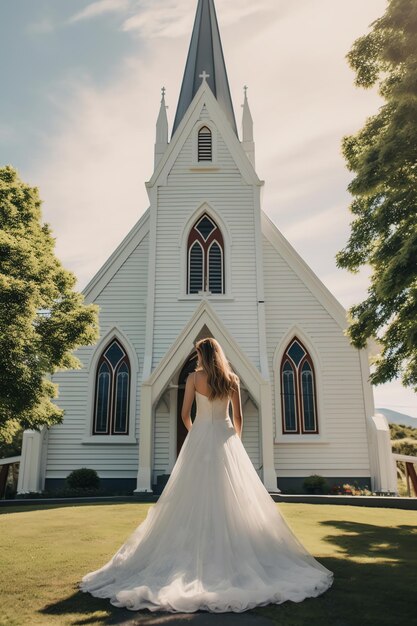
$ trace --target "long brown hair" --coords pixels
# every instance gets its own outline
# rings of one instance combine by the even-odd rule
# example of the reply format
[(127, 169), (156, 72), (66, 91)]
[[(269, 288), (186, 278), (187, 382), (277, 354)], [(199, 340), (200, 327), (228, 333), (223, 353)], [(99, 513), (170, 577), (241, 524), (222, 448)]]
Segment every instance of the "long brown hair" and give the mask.
[(233, 391), (238, 389), (239, 381), (239, 377), (233, 372), (221, 346), (216, 339), (209, 337), (200, 340), (195, 343), (196, 348), (200, 354), (201, 368), (196, 367), (196, 371), (203, 369), (207, 374), (207, 381), (210, 392), (208, 397), (212, 400), (217, 397), (221, 398), (230, 396)]

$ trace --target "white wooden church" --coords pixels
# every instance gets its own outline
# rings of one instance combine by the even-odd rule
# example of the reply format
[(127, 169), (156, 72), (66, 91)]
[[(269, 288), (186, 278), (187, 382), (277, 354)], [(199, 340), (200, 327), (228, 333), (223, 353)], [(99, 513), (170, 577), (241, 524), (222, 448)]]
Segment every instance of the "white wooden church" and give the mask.
[(237, 129), (213, 0), (199, 0), (180, 94), (170, 140), (164, 93), (156, 126), (154, 174), (146, 184), (150, 206), (84, 290), (86, 301), (100, 305), (100, 339), (96, 345), (75, 351), (84, 368), (57, 373), (52, 380), (60, 385), (57, 404), (66, 410), (63, 423), (40, 431), (25, 431), (18, 487), (20, 493), (60, 487), (73, 469), (88, 467), (97, 470), (103, 486), (140, 493), (156, 491), (170, 474), (187, 432), (181, 420), (181, 410), (186, 377), (196, 364), (195, 340), (208, 336), (216, 337), (241, 382), (243, 415), (243, 445), (269, 492), (301, 490), (304, 477), (318, 473), (334, 483), (357, 481), (379, 490), (396, 491), (395, 478), (386, 419), (375, 415), (367, 352), (353, 348), (343, 332), (347, 325), (345, 309), (304, 262), (260, 206), (263, 183), (256, 173), (252, 118), (245, 92), (241, 138)]

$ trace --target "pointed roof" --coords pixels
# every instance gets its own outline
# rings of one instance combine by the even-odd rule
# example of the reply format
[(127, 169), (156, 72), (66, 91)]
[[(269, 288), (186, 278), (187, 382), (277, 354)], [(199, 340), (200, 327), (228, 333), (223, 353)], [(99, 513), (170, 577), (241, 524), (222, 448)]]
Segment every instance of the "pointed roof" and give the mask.
[(204, 72), (208, 73), (207, 82), (236, 134), (238, 134), (225, 65), (217, 19), (213, 0), (199, 0), (189, 49), (172, 134), (173, 136), (177, 128), (201, 84), (202, 79), (199, 75)]

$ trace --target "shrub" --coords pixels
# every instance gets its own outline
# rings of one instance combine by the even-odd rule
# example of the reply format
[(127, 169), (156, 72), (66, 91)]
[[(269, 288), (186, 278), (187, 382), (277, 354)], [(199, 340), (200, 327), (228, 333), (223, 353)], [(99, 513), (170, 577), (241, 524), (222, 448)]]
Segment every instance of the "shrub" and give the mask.
[(417, 428), (412, 427), (400, 424), (391, 423), (389, 424), (391, 435), (391, 439), (394, 440), (405, 439), (405, 438), (417, 440)]
[(96, 471), (92, 469), (83, 467), (73, 471), (67, 476), (66, 481), (69, 487), (73, 489), (98, 489), (100, 481), (99, 477)]
[(417, 456), (417, 443), (410, 441), (399, 440), (392, 442), (392, 451), (395, 453), (413, 456)]
[(314, 474), (305, 478), (303, 482), (303, 486), (307, 492), (314, 493), (322, 493), (326, 490), (327, 484), (325, 478), (320, 475)]

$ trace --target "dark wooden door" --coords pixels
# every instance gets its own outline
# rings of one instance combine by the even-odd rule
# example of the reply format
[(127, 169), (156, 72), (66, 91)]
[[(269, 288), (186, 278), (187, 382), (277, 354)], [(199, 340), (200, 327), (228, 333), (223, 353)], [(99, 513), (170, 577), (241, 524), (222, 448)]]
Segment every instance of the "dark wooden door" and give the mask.
[[(178, 455), (188, 432), (183, 422), (181, 414), (184, 396), (185, 382), (189, 373), (193, 372), (195, 369), (197, 361), (197, 354), (195, 353), (186, 364), (183, 368), (179, 376), (178, 385), (177, 414), (177, 457)], [(191, 420), (194, 421), (196, 414), (196, 401), (194, 400), (191, 410)]]

